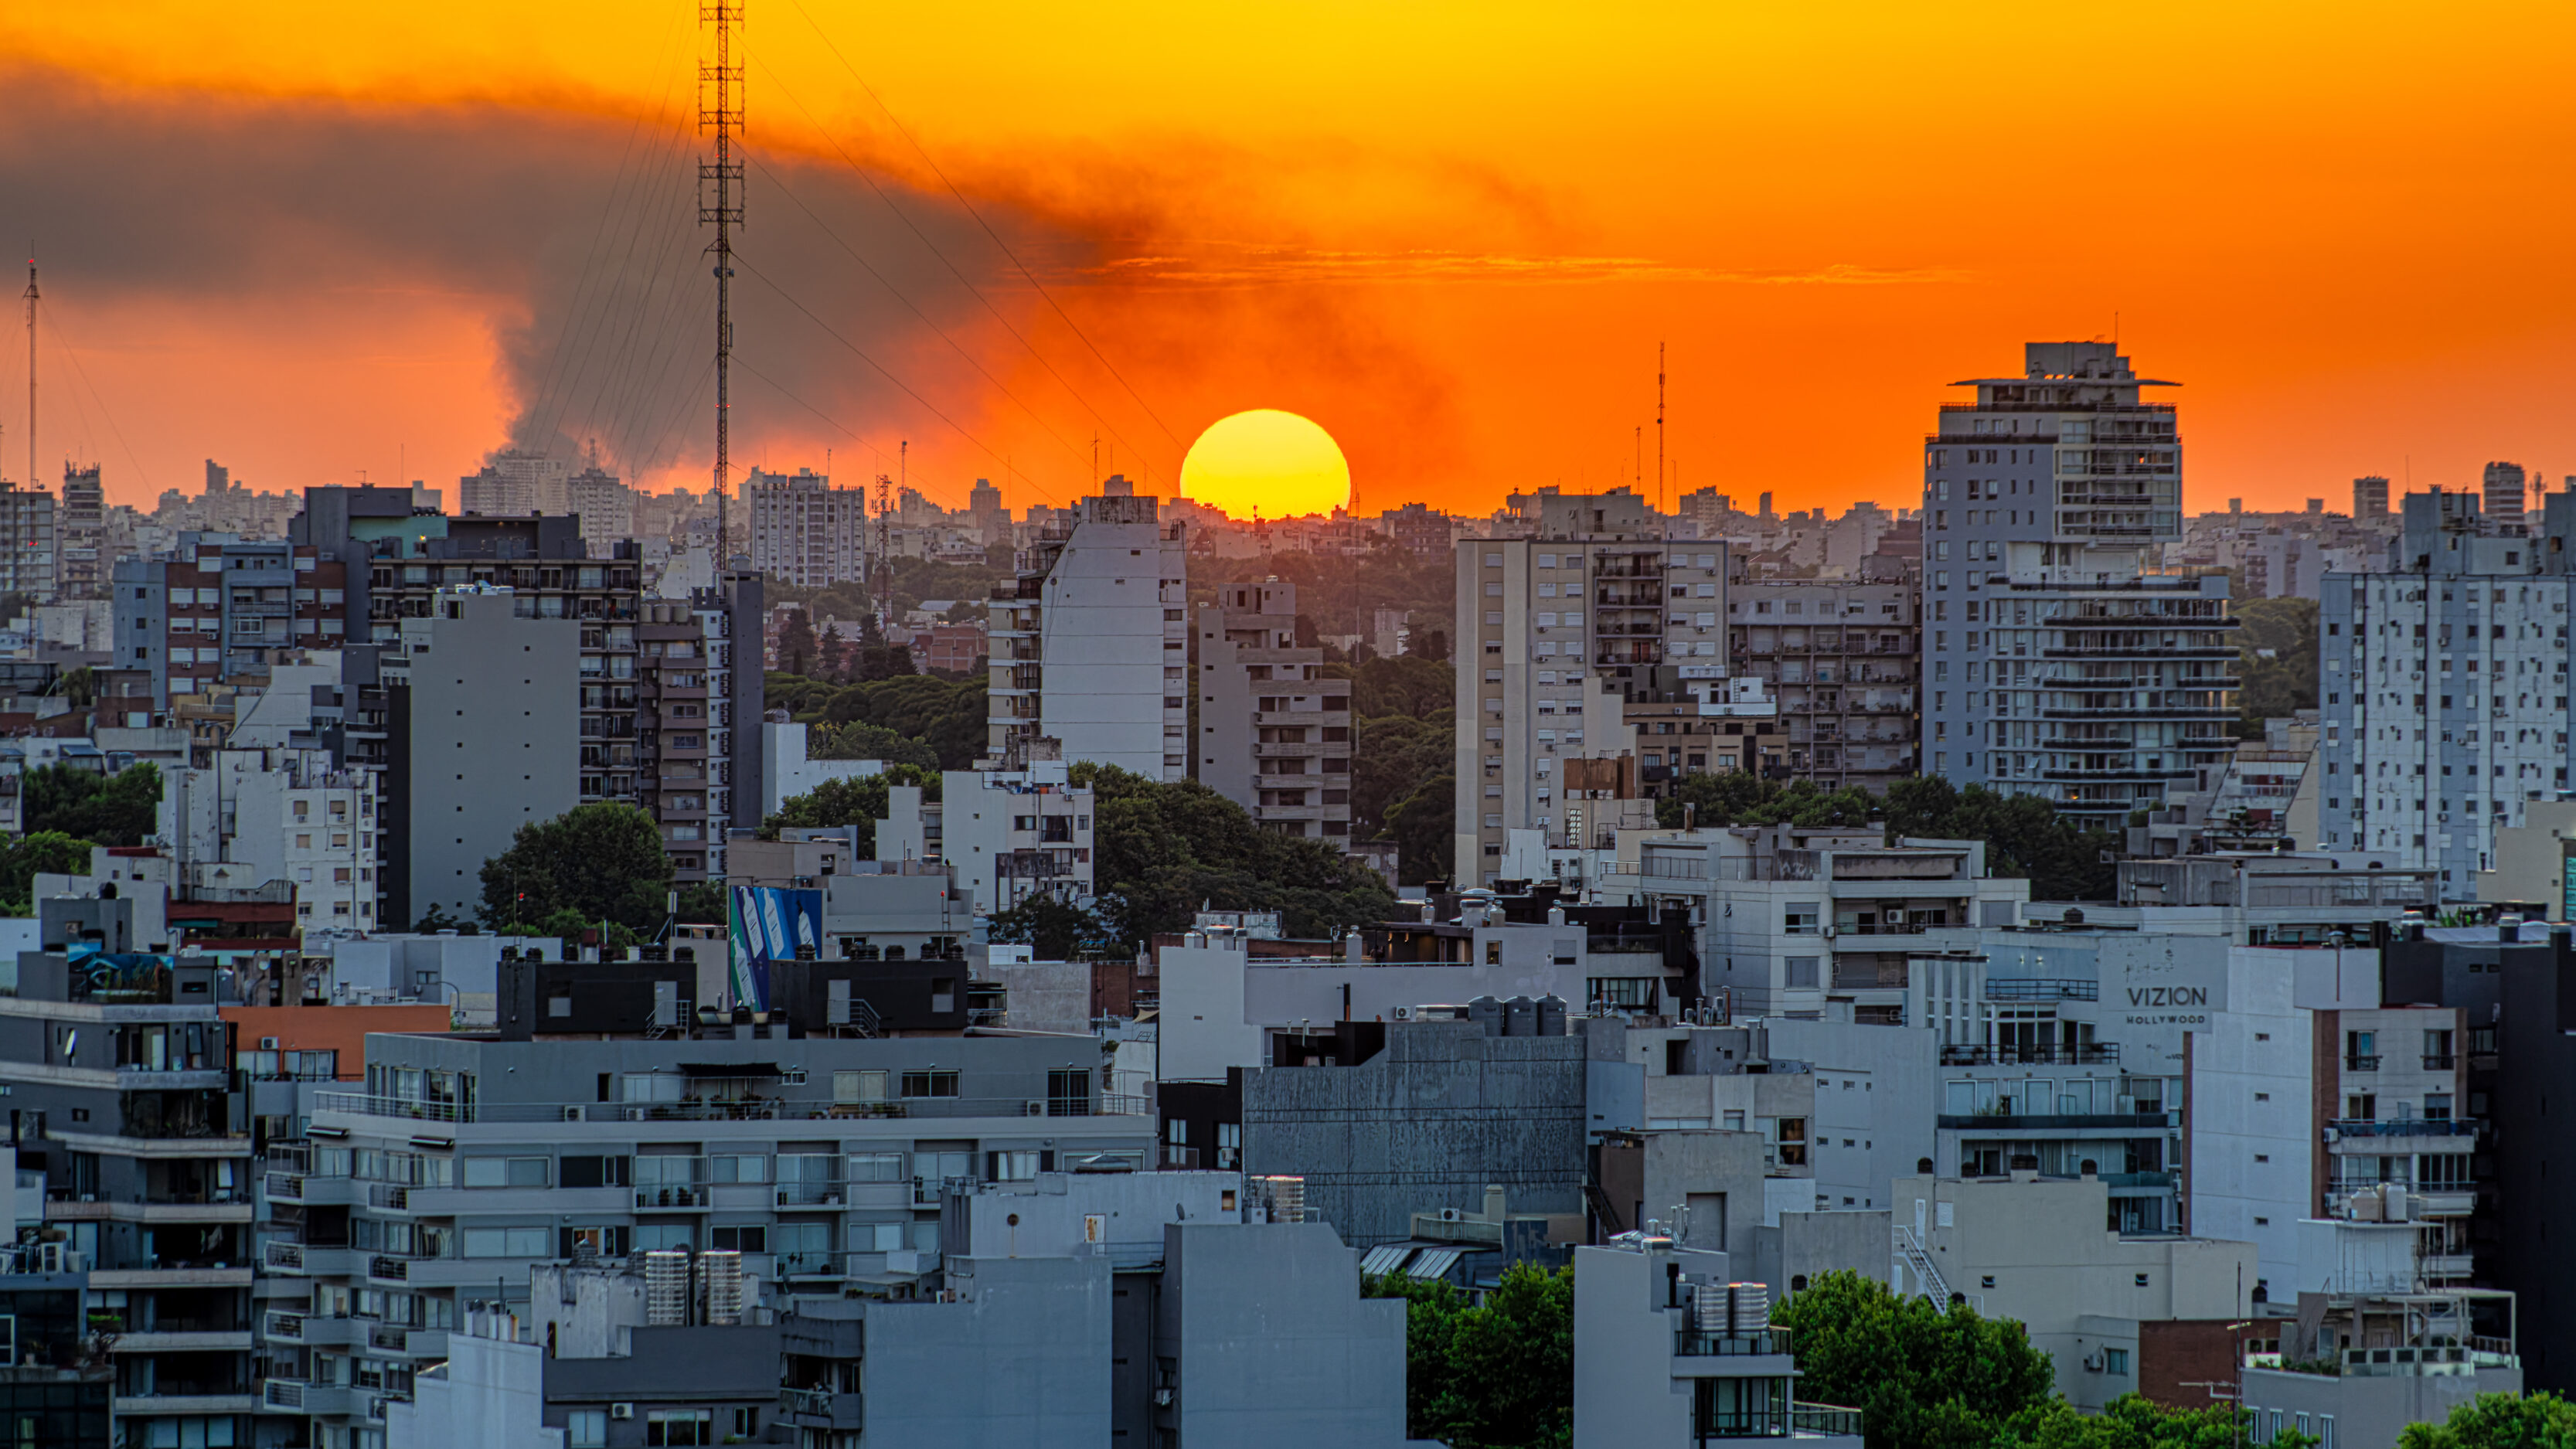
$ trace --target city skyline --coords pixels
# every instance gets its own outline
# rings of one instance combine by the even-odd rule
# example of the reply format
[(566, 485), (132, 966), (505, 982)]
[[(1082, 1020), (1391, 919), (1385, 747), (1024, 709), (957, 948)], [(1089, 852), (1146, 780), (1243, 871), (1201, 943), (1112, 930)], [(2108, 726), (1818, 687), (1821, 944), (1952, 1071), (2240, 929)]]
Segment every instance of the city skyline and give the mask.
[[(1781, 510), (1910, 498), (1924, 392), (2031, 338), (2113, 337), (2183, 381), (2199, 427), (2190, 511), (2343, 499), (2355, 475), (2464, 487), (2494, 458), (2566, 473), (2576, 442), (2549, 403), (2550, 358), (2576, 322), (2576, 296), (2545, 280), (2552, 199), (2518, 190), (2523, 156), (2566, 153), (2532, 44), (2498, 56), (2451, 34), (2182, 11), (2145, 35), (2113, 16), (2084, 22), (2179, 81), (2158, 105), (2092, 107), (2082, 125), (2028, 125), (2028, 74), (2065, 44), (1884, 10), (1864, 25), (1781, 18), (1673, 22), (1647, 47), (1634, 27), (1498, 23), (1465, 43), (1432, 11), (1366, 31), (1328, 12), (1299, 27), (1128, 17), (1075, 27), (1030, 15), (977, 34), (791, 1), (750, 21), (750, 209), (737, 294), (736, 466), (897, 472), (944, 504), (991, 476), (1012, 506), (1065, 502), (1113, 470), (1167, 494), (1183, 446), (1219, 416), (1265, 406), (1315, 417), (1349, 453), (1360, 512), (1416, 501), (1481, 514), (1512, 489), (1655, 486), (1655, 346), (1668, 345), (1667, 491), (1775, 492)], [(110, 501), (146, 504), (214, 455), (259, 487), (458, 476), (510, 441), (609, 442), (613, 467), (649, 488), (704, 487), (708, 425), (687, 364), (653, 380), (578, 381), (623, 352), (607, 329), (673, 327), (682, 358), (703, 330), (685, 108), (695, 9), (660, 5), (525, 18), (494, 7), (334, 24), (328, 39), (182, 4), (124, 20), (27, 15), (7, 23), (23, 86), (0, 234), (31, 238), (48, 277), (41, 474), (66, 455), (105, 465)], [(23, 470), (23, 348), (0, 349), (0, 469)], [(587, 253), (632, 218), (652, 265), (590, 266)], [(2122, 196), (2147, 175), (2159, 202), (2069, 208), (2098, 178)], [(2527, 225), (2463, 228), (2510, 198)], [(1962, 158), (1976, 175), (2073, 180), (1960, 187)], [(2010, 125), (2014, 145), (1961, 147), (1961, 136)], [(1567, 103), (1530, 112), (1519, 99), (1541, 83)]]

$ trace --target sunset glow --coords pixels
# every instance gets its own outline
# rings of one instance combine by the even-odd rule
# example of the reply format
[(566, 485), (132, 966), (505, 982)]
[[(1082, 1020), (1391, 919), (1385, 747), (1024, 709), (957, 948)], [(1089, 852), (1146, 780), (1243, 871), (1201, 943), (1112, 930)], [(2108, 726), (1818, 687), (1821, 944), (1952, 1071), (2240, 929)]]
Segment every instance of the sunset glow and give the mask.
[[(2026, 338), (2118, 336), (2144, 370), (2185, 383), (2188, 511), (2344, 498), (2357, 473), (2461, 484), (2494, 457), (2575, 474), (2576, 284), (2563, 260), (2576, 129), (2556, 67), (2576, 35), (2565, 6), (2490, 5), (2474, 25), (2422, 7), (2180, 5), (2028, 17), (1998, 6), (1853, 3), (1823, 7), (1159, 6), (883, 10), (835, 0), (749, 0), (747, 89), (752, 143), (733, 415), (736, 459), (906, 475), (945, 505), (988, 476), (1015, 507), (1078, 494), (1100, 455), (1148, 489), (1171, 486), (1190, 441), (1249, 399), (1331, 422), (1367, 513), (1413, 500), (1481, 514), (1512, 488), (1642, 485), (1637, 428), (1654, 437), (1656, 346), (1668, 348), (1667, 480), (1796, 507), (1916, 501), (1920, 441), (1953, 379), (2010, 368)], [(41, 470), (73, 455), (106, 463), (111, 498), (145, 505), (214, 454), (263, 488), (411, 474), (440, 487), (510, 442), (601, 450), (644, 487), (707, 486), (706, 276), (693, 206), (695, 3), (238, 8), (161, 0), (115, 7), (19, 7), (0, 22), (16, 103), (0, 126), (0, 236), (33, 240), (47, 270)], [(0, 470), (23, 471), (24, 347), (0, 347)]]

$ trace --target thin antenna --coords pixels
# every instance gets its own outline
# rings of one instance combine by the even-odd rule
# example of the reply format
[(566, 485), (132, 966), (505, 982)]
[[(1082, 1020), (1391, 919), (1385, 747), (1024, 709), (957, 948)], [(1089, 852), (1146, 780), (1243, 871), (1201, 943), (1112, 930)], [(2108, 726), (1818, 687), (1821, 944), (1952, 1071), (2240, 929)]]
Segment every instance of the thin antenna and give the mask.
[(734, 156), (734, 143), (742, 122), (743, 68), (734, 60), (734, 47), (743, 17), (743, 0), (700, 0), (700, 24), (713, 26), (713, 60), (699, 65), (699, 131), (715, 135), (714, 160), (700, 162), (700, 224), (714, 224), (717, 238), (707, 252), (712, 255), (717, 299), (715, 453), (713, 477), (718, 523), (715, 567), (720, 577), (727, 563), (729, 456), (729, 373), (733, 334), (729, 308), (733, 229), (743, 223), (744, 164)]
[(25, 293), (29, 359), (27, 444), (29, 461), (27, 481), (30, 488), (40, 488), (44, 485), (38, 471), (37, 452), (37, 325), (40, 294), (37, 281), (37, 263), (31, 254), (29, 261), (29, 282)]
[(1635, 427), (1634, 447), (1635, 453), (1632, 477), (1642, 493), (1642, 424)]
[(1664, 510), (1665, 490), (1665, 344), (1659, 341), (1657, 382), (1658, 476), (1657, 509), (1660, 515)]

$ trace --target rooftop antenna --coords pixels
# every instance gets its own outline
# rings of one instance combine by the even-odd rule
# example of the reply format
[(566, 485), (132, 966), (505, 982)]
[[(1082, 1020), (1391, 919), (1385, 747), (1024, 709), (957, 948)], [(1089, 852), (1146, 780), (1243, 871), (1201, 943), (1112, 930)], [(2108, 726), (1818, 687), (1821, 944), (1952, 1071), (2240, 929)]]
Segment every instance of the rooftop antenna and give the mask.
[(1665, 511), (1665, 357), (1666, 343), (1658, 342), (1657, 405), (1658, 453), (1658, 488), (1656, 506), (1659, 515)]
[(743, 223), (744, 164), (734, 156), (734, 143), (742, 122), (743, 69), (733, 56), (743, 18), (743, 0), (700, 0), (701, 26), (713, 25), (713, 59), (699, 65), (699, 129), (702, 134), (712, 131), (715, 139), (714, 160), (700, 162), (700, 224), (714, 224), (717, 237), (707, 252), (712, 256), (717, 299), (715, 452), (713, 482), (717, 507), (716, 568), (720, 576), (727, 562), (729, 454), (729, 374), (733, 335), (729, 309), (733, 229)]

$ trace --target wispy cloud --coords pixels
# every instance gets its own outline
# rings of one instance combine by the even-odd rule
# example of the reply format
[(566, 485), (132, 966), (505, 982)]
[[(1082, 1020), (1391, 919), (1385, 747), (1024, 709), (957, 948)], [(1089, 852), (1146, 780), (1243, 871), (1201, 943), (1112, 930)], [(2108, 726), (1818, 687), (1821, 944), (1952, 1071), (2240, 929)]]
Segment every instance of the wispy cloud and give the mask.
[(1760, 285), (1879, 286), (1955, 282), (1969, 274), (1944, 268), (1888, 269), (1837, 263), (1806, 269), (1732, 269), (1682, 265), (1650, 257), (1504, 253), (1430, 249), (1345, 250), (1213, 241), (1190, 249), (1111, 257), (1068, 273), (1068, 279), (1147, 285), (1210, 286), (1275, 286), (1421, 282), (1545, 285), (1644, 281)]

